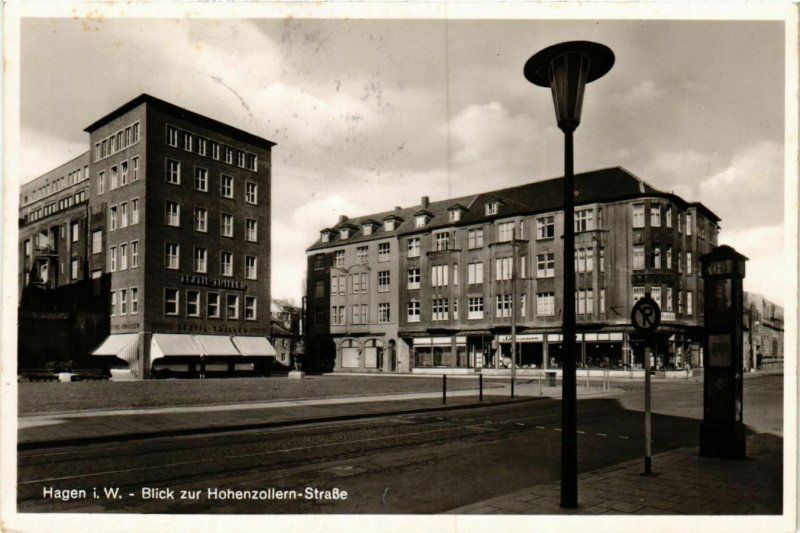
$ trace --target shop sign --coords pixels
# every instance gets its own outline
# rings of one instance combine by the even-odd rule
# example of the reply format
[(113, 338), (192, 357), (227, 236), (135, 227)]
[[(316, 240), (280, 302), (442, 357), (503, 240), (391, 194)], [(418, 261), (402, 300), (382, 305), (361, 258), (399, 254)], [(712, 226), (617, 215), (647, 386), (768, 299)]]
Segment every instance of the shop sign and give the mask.
[[(544, 334), (522, 334), (520, 335), (516, 335), (516, 342), (521, 343), (543, 342), (544, 338)], [(512, 335), (499, 335), (497, 340), (501, 343), (511, 343), (512, 339)]]

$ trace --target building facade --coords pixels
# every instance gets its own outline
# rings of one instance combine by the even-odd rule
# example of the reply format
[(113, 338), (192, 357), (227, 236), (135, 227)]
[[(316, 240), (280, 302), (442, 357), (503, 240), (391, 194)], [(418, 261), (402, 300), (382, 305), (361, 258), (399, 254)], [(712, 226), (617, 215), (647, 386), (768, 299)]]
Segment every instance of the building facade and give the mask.
[[(396, 210), (397, 224), (389, 228), (376, 224), (392, 214), (385, 213), (340, 222), (322, 231), (319, 240), (308, 249), (309, 346), (316, 344), (333, 370), (439, 372), (443, 369), (460, 372), (507, 372), (511, 362), (511, 315), (518, 300), (517, 366), (521, 369), (561, 369), (563, 349), (561, 335), (563, 248), (562, 178), (432, 203), (425, 196), (417, 207)], [(697, 259), (716, 245), (719, 218), (700, 203), (690, 203), (673, 194), (661, 192), (620, 167), (576, 175), (575, 232), (576, 309), (578, 324), (579, 368), (606, 367), (623, 370), (642, 368), (643, 347), (630, 328), (630, 309), (635, 301), (649, 292), (662, 308), (662, 326), (655, 364), (665, 369), (700, 365), (703, 289)], [(394, 364), (376, 364), (368, 350), (377, 344), (393, 350)], [(387, 260), (382, 266), (375, 255), (388, 248)], [(380, 309), (389, 307), (389, 322), (382, 323)], [(381, 279), (388, 280), (388, 289), (380, 293)], [(363, 271), (369, 284), (364, 290)]]
[(743, 330), (744, 370), (782, 370), (784, 361), (784, 327), (783, 308), (766, 299), (763, 295), (745, 292), (743, 308)]
[[(270, 214), (271, 150), (274, 143), (148, 95), (141, 95), (88, 126), (90, 151), (64, 168), (76, 170), (61, 179), (58, 168), (23, 187), (20, 239), (24, 262), (28, 248), (42, 242), (60, 246), (50, 258), (64, 264), (58, 283), (84, 282), (103, 303), (108, 323), (107, 338), (92, 353), (97, 356), (115, 357), (126, 363), (135, 377), (223, 373), (263, 367), (270, 350), (266, 339), (270, 332)], [(53, 179), (75, 189), (73, 206), (36, 217), (42, 199), (33, 200), (32, 191), (53, 189)], [(42, 241), (44, 228), (66, 228), (66, 236)], [(40, 283), (40, 277), (31, 279), (23, 264), (20, 284)], [(33, 274), (43, 259), (31, 259)], [(60, 201), (61, 188), (47, 196)]]

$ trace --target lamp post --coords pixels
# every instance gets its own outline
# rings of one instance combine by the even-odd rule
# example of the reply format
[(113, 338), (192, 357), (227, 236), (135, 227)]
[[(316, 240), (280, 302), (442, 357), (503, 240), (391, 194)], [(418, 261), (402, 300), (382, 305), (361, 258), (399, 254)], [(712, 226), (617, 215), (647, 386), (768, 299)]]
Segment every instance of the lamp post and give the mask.
[(574, 215), (573, 133), (580, 121), (585, 85), (601, 77), (608, 72), (614, 63), (614, 54), (609, 48), (601, 44), (585, 41), (572, 41), (557, 44), (544, 49), (532, 56), (525, 64), (524, 73), (527, 80), (538, 86), (551, 88), (558, 126), (565, 134), (564, 211), (563, 266), (564, 272), (563, 295), (563, 337), (564, 347), (562, 403), (561, 507), (577, 508), (577, 450), (575, 332)]

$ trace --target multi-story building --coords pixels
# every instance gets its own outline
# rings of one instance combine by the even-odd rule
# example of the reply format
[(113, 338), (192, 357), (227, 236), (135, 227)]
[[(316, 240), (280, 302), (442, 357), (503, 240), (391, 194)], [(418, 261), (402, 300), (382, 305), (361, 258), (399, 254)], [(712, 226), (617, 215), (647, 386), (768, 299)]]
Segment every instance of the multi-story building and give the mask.
[[(232, 372), (264, 366), (264, 356), (275, 354), (266, 340), (270, 330), (270, 208), (271, 148), (275, 143), (145, 94), (141, 95), (88, 126), (90, 151), (67, 165), (32, 181), (22, 189), (20, 244), (24, 262), (21, 284), (41, 283), (41, 264), (49, 271), (59, 265), (58, 283), (83, 282), (103, 300), (110, 334), (92, 353), (98, 356), (114, 356), (126, 362), (134, 375), (141, 377), (151, 374)], [(27, 252), (31, 247), (52, 253), (28, 259)], [(63, 211), (56, 204), (68, 193)]]
[(784, 320), (782, 307), (766, 299), (763, 295), (745, 292), (743, 308), (743, 324), (744, 370), (769, 369), (783, 369), (784, 349)]
[[(510, 366), (511, 314), (518, 299), (518, 368), (559, 369), (562, 363), (561, 323), (563, 264), (562, 177), (456, 199), (432, 202), (423, 196), (420, 206), (354, 219), (341, 219), (336, 226), (322, 230), (320, 239), (308, 249), (308, 354), (319, 353), (322, 361), (337, 370), (436, 371), (443, 369), (506, 369)], [(576, 308), (579, 333), (579, 364), (583, 367), (642, 368), (643, 348), (630, 329), (630, 309), (635, 301), (649, 292), (662, 308), (662, 324), (656, 364), (667, 369), (701, 365), (699, 328), (703, 325), (703, 289), (697, 259), (716, 245), (719, 218), (701, 203), (690, 203), (673, 194), (660, 191), (620, 167), (579, 174), (575, 178), (576, 209), (574, 223), (575, 234)], [(369, 349), (388, 348), (390, 356), (381, 361)], [(379, 309), (389, 309), (388, 320), (384, 321)]]

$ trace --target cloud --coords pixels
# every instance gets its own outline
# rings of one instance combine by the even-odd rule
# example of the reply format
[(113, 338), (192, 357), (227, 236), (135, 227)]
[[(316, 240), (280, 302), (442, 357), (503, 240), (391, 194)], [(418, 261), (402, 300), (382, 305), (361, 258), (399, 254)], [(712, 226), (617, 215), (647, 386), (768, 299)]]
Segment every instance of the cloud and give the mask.
[(634, 103), (638, 103), (652, 101), (660, 98), (666, 93), (663, 89), (657, 86), (652, 80), (647, 79), (642, 81), (637, 85), (633, 87), (626, 93), (622, 97), (623, 102), (627, 104)]
[(789, 273), (789, 267), (784, 256), (784, 228), (782, 224), (775, 224), (766, 226), (736, 230), (724, 230), (720, 233), (719, 244), (728, 244), (749, 258), (746, 267), (746, 276), (744, 280), (744, 288), (748, 291), (762, 294), (768, 299), (780, 305), (784, 305), (786, 290), (785, 281)]

